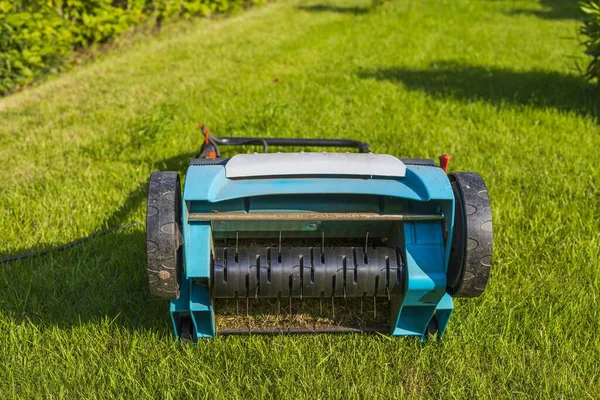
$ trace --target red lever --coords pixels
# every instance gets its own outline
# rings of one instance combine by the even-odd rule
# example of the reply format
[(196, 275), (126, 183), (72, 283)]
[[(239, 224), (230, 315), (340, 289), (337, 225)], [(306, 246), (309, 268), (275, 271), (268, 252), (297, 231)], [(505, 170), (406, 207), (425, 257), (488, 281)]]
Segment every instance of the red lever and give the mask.
[(209, 144), (209, 137), (208, 128), (202, 123), (201, 122), (200, 127), (202, 133), (205, 137), (205, 144)]
[(445, 173), (447, 172), (447, 167), (449, 162), (451, 158), (451, 155), (447, 154), (445, 154), (440, 156), (439, 155), (439, 160), (440, 166)]

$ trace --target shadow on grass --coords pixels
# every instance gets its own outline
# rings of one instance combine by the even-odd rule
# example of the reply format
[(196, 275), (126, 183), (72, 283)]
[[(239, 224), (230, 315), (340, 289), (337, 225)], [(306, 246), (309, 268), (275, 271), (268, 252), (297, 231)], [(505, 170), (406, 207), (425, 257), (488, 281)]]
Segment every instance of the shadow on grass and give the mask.
[(487, 68), (443, 61), (434, 63), (427, 69), (415, 69), (396, 67), (358, 71), (360, 78), (394, 82), (401, 84), (409, 90), (422, 91), (439, 98), (454, 98), (461, 101), (485, 101), (499, 108), (510, 106), (530, 106), (541, 109), (554, 109), (597, 119), (600, 112), (600, 94), (596, 88), (582, 77), (546, 71), (530, 71), (522, 72), (499, 68)]
[(100, 237), (78, 246), (42, 257), (24, 260), (0, 266), (0, 278), (8, 285), (0, 292), (0, 308), (3, 314), (8, 316), (16, 322), (29, 321), (41, 329), (54, 326), (66, 329), (107, 318), (119, 326), (134, 330), (139, 328), (168, 331), (168, 303), (151, 301), (145, 283), (145, 235), (142, 228), (132, 228)]
[(302, 11), (313, 12), (327, 12), (345, 14), (361, 15), (369, 13), (372, 9), (369, 7), (360, 7), (356, 6), (350, 7), (341, 7), (332, 5), (324, 4), (316, 4), (318, 5), (302, 6), (298, 6), (297, 8)]
[(567, 19), (579, 20), (583, 18), (583, 14), (580, 9), (577, 1), (563, 0), (541, 0), (540, 3), (545, 9), (541, 11), (533, 10), (516, 10), (511, 12), (510, 14), (525, 14), (534, 15), (544, 19), (559, 20), (569, 20)]
[[(147, 287), (145, 240), (144, 226), (135, 226), (102, 235), (67, 248), (62, 246), (25, 249), (18, 253), (36, 253), (44, 250), (46, 254), (17, 261), (0, 264), (0, 280), (5, 286), (0, 292), (0, 310), (17, 322), (29, 321), (42, 327), (48, 326), (71, 327), (90, 321), (96, 321), (107, 318), (128, 329), (138, 329), (142, 328), (168, 332), (170, 325), (167, 301), (151, 301)], [(145, 201), (147, 192), (147, 182), (131, 191), (122, 206), (106, 219), (106, 226), (117, 226), (128, 221), (132, 212), (139, 209)], [(154, 170), (184, 171), (194, 152), (158, 161), (152, 165)]]

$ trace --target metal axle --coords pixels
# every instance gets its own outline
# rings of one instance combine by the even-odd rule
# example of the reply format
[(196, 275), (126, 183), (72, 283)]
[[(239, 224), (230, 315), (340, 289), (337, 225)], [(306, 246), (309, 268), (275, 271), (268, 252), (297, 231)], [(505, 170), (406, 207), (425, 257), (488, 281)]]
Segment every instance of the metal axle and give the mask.
[(318, 213), (314, 212), (298, 213), (264, 213), (260, 212), (252, 213), (215, 213), (190, 213), (188, 217), (188, 221), (435, 221), (444, 219), (444, 213), (432, 214), (389, 214), (367, 213)]

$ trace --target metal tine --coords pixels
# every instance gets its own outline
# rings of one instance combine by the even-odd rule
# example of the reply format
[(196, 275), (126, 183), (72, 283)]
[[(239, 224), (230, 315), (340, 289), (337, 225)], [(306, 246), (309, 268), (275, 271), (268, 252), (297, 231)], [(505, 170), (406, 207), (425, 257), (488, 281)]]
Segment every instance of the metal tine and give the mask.
[(239, 314), (239, 299), (236, 295), (236, 314), (240, 315)]
[(293, 297), (289, 296), (289, 315), (290, 319), (292, 315), (292, 298)]
[(368, 244), (369, 232), (366, 233), (365, 243), (365, 247), (364, 245), (365, 251), (365, 255), (367, 255), (368, 251)]
[(325, 235), (323, 231), (322, 233), (322, 240), (321, 249), (321, 253), (324, 254), (325, 240)]
[(377, 318), (377, 311), (376, 300), (376, 296), (373, 296), (374, 312), (374, 318)]
[(335, 322), (335, 307), (334, 296), (331, 297), (332, 305), (332, 318)]
[(211, 236), (210, 243), (211, 255), (214, 260), (216, 257), (216, 252), (214, 244), (214, 241), (212, 235)]
[[(305, 262), (304, 255), (301, 255), (299, 258), (299, 262), (301, 281), (304, 273), (304, 264)], [(304, 287), (301, 283), (300, 290), (300, 300), (302, 303), (303, 297), (303, 295)]]
[(280, 313), (281, 303), (281, 299), (279, 295), (277, 298), (277, 314), (279, 317)]
[(391, 301), (391, 297), (389, 289), (390, 288), (386, 286), (386, 289), (388, 302)]
[(259, 288), (260, 276), (261, 262), (266, 262), (266, 260), (261, 260), (260, 255), (257, 255), (256, 258), (257, 278), (256, 276), (257, 282), (255, 290), (255, 296), (254, 296), (257, 301), (258, 298)]
[(320, 316), (324, 315), (323, 314), (323, 296), (321, 293), (320, 302)]
[(249, 331), (251, 328), (252, 323), (252, 319), (249, 313), (249, 301), (250, 297), (248, 296), (246, 296), (246, 324)]
[(238, 250), (239, 236), (239, 232), (236, 232), (236, 240), (235, 253), (237, 259), (238, 256)]
[(280, 230), (279, 234), (279, 238), (278, 253), (278, 258), (281, 259), (282, 242), (282, 233)]

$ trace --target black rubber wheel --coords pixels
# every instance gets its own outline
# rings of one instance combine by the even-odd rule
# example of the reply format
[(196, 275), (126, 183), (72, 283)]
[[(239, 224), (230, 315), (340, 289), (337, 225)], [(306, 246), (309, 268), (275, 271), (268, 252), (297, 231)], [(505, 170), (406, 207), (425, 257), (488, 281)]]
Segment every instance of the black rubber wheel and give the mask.
[(170, 300), (179, 298), (179, 277), (182, 272), (182, 257), (181, 202), (180, 178), (177, 172), (153, 172), (149, 182), (146, 219), (147, 259), (147, 270), (150, 293), (153, 298)]
[(449, 177), (455, 196), (455, 220), (452, 247), (448, 271), (447, 291), (454, 297), (477, 297), (483, 293), (489, 279), (492, 259), (493, 238), (491, 208), (487, 189), (480, 175), (476, 173), (452, 173)]

